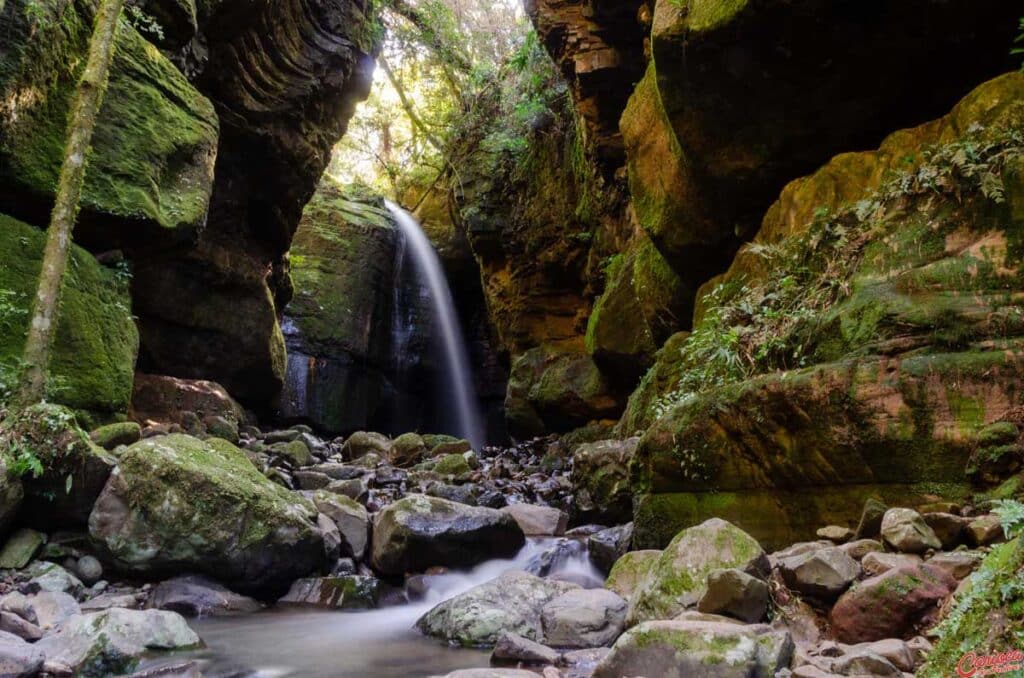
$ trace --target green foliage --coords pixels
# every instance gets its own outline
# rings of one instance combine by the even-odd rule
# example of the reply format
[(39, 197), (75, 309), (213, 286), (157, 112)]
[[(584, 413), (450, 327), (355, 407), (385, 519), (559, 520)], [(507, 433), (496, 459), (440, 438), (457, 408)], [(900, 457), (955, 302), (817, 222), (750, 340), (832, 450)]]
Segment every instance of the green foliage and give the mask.
[[(1015, 40), (1015, 45), (1019, 45), (1021, 46), (1015, 47), (1011, 50), (1011, 54), (1017, 56), (1024, 56), (1024, 17), (1022, 17), (1019, 22), (1019, 33)], [(1024, 72), (1024, 62), (1022, 62), (1021, 69)]]
[(819, 208), (806, 231), (776, 244), (748, 244), (746, 252), (763, 258), (767, 274), (756, 282), (734, 281), (717, 286), (703, 301), (707, 311), (682, 349), (681, 373), (676, 388), (653, 403), (652, 410), (656, 417), (705, 389), (740, 381), (756, 374), (801, 368), (811, 363), (816, 352), (815, 335), (829, 309), (851, 294), (849, 281), (862, 260), (866, 247), (892, 228), (887, 222), (909, 196), (942, 196), (958, 202), (964, 194), (979, 193), (996, 204), (1006, 201), (1002, 172), (1006, 164), (1024, 157), (1024, 132), (1012, 129), (982, 138), (980, 127), (973, 127), (963, 139), (923, 151), (918, 166), (892, 176), (871, 196), (835, 211)]
[(1003, 500), (995, 502), (994, 512), (1000, 519), (1001, 525), (1007, 538), (1010, 539), (1017, 537), (1024, 531), (1024, 503), (1013, 500)]

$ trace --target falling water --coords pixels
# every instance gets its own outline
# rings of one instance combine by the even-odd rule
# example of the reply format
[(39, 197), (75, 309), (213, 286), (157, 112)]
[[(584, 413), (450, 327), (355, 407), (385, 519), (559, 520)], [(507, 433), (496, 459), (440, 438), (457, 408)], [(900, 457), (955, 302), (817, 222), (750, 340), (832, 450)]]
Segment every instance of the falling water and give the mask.
[(444, 364), (453, 397), (459, 435), (470, 441), (475, 449), (479, 450), (484, 442), (483, 428), (474, 395), (466, 348), (455, 310), (454, 302), (438, 256), (432, 245), (416, 219), (409, 212), (387, 200), (386, 205), (394, 217), (413, 261), (417, 273), (425, 284), (430, 294), (430, 303), (435, 320), (440, 330), (444, 356)]

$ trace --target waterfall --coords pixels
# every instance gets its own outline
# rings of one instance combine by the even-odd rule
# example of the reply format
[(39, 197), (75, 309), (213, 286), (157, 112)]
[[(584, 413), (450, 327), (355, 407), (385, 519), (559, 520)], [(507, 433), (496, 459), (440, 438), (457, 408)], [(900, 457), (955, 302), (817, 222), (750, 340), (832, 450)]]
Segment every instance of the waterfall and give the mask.
[(385, 204), (393, 216), (405, 241), (403, 254), (411, 254), (416, 274), (429, 292), (429, 301), (436, 325), (440, 332), (444, 372), (449, 381), (446, 393), (450, 393), (458, 427), (457, 434), (470, 441), (474, 448), (479, 451), (484, 443), (484, 432), (474, 393), (465, 342), (462, 334), (450, 289), (438, 255), (418, 222), (410, 213), (390, 201)]

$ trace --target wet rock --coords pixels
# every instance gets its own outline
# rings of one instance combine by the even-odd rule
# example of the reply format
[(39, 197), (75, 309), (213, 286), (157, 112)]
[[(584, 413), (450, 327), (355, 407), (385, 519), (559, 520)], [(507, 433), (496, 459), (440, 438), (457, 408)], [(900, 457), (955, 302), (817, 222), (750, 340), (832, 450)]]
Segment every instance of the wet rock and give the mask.
[(71, 595), (61, 592), (42, 591), (29, 596), (16, 592), (12, 592), (0, 598), (0, 610), (12, 613), (35, 625), (45, 632), (54, 630), (62, 625), (68, 619), (80, 613), (79, 605)]
[(360, 477), (347, 480), (340, 480), (334, 481), (327, 486), (324, 491), (346, 497), (355, 501), (359, 501), (365, 498), (369, 490), (369, 481), (367, 477)]
[(609, 440), (581, 445), (573, 454), (573, 465), (572, 478), (576, 520), (601, 521), (613, 524), (629, 521), (632, 517), (632, 497), (630, 489), (628, 467), (639, 442), (639, 437), (625, 440)]
[(290, 442), (282, 443), (276, 443), (270, 447), (270, 451), (284, 459), (296, 468), (308, 467), (314, 463), (314, 458), (309, 448), (304, 441), (299, 438)]
[(327, 476), (332, 480), (347, 480), (364, 477), (371, 471), (365, 467), (333, 462), (328, 462), (314, 465), (306, 468), (304, 472), (322, 474)]
[(914, 567), (922, 562), (921, 557), (914, 554), (886, 553), (885, 552), (873, 552), (866, 555), (860, 562), (865, 573), (872, 576), (879, 575), (892, 569), (907, 566)]
[(345, 496), (322, 491), (314, 493), (312, 498), (317, 510), (331, 519), (337, 527), (340, 539), (340, 558), (350, 557), (360, 562), (365, 556), (369, 540), (370, 519), (367, 511), (361, 504)]
[(550, 665), (558, 662), (560, 655), (558, 651), (529, 639), (513, 633), (505, 632), (500, 635), (491, 655), (491, 664), (521, 663), (531, 665)]
[(142, 605), (146, 600), (147, 596), (145, 592), (129, 592), (125, 593), (115, 592), (110, 593), (103, 593), (82, 603), (80, 608), (84, 612), (90, 612), (101, 611), (113, 608), (141, 609)]
[(955, 579), (960, 580), (964, 579), (979, 567), (984, 558), (983, 554), (977, 551), (956, 551), (945, 553), (937, 553), (926, 562), (930, 565), (942, 569)]
[(831, 623), (837, 639), (849, 643), (869, 642), (890, 638), (906, 637), (918, 625), (933, 619), (941, 602), (956, 588), (956, 581), (941, 569), (924, 564), (896, 568), (861, 582), (840, 597), (830, 614)]
[(803, 594), (825, 600), (835, 598), (848, 588), (861, 572), (861, 567), (856, 561), (839, 548), (831, 547), (782, 559), (779, 564), (779, 570), (786, 584), (793, 590)]
[(658, 550), (641, 550), (627, 553), (617, 560), (611, 569), (605, 584), (606, 588), (629, 600), (633, 594), (660, 559), (662, 552)]
[(203, 418), (202, 423), (208, 435), (226, 440), (237, 445), (239, 441), (239, 432), (237, 422), (229, 419), (220, 415), (210, 415)]
[(895, 508), (887, 511), (883, 517), (881, 533), (884, 542), (898, 551), (905, 553), (922, 553), (930, 549), (942, 549), (942, 544), (933, 530), (929, 527), (920, 514), (911, 509), (901, 508)]
[(751, 574), (765, 575), (768, 570), (768, 561), (759, 543), (752, 537), (733, 525), (720, 519), (711, 518), (700, 525), (681, 531), (665, 549), (647, 576), (631, 597), (628, 624), (632, 625), (646, 620), (667, 618), (697, 604), (706, 592), (706, 576), (713, 570), (736, 568)]
[(830, 541), (838, 545), (843, 544), (853, 539), (855, 532), (847, 527), (837, 526), (833, 525), (821, 528), (817, 530), (816, 535), (820, 538)]
[(718, 678), (748, 678), (752, 676), (772, 676), (788, 666), (795, 646), (788, 632), (775, 630), (765, 625), (750, 625), (678, 620), (645, 621), (624, 634), (595, 669), (594, 678), (620, 678), (624, 676), (657, 676), (667, 678), (713, 677)]
[(964, 539), (966, 526), (970, 521), (957, 515), (943, 512), (931, 512), (922, 514), (922, 519), (933, 531), (944, 549), (952, 549), (962, 543)]
[(417, 628), (427, 635), (465, 646), (490, 646), (495, 644), (503, 632), (511, 632), (538, 642), (542, 639), (541, 610), (548, 602), (578, 587), (572, 584), (544, 579), (519, 571), (511, 571), (440, 604), (424, 615), (417, 623)]
[(174, 611), (188, 617), (220, 616), (259, 611), (263, 606), (253, 599), (233, 592), (213, 580), (197, 575), (185, 575), (162, 582), (152, 589), (146, 608)]
[(514, 556), (525, 543), (522, 530), (511, 516), (500, 511), (479, 507), (472, 507), (425, 495), (410, 495), (384, 508), (376, 517), (373, 531), (372, 562), (375, 569), (386, 574), (402, 574), (406, 572), (421, 571), (433, 566), (467, 567), (488, 559)]
[(577, 648), (588, 648), (610, 645), (624, 630), (627, 602), (612, 591), (601, 589), (586, 590), (580, 589), (568, 592), (546, 604), (542, 609), (541, 616), (544, 641), (553, 647)]
[(769, 590), (765, 582), (737, 569), (714, 570), (707, 576), (707, 590), (698, 603), (697, 609), (701, 612), (732, 617), (748, 623), (755, 623), (764, 619), (769, 601)]
[(589, 678), (598, 664), (611, 651), (608, 647), (573, 650), (568, 651), (562, 654), (560, 664), (567, 669), (567, 678)]
[(386, 456), (391, 448), (391, 441), (388, 437), (378, 433), (361, 431), (352, 434), (344, 443), (340, 451), (343, 459), (351, 461), (358, 460), (371, 453), (376, 454), (382, 457)]
[(597, 568), (603, 572), (609, 572), (613, 566), (624, 554), (628, 552), (632, 542), (633, 530), (633, 522), (627, 524), (603, 530), (592, 535), (587, 540), (589, 555), (591, 560)]
[(243, 592), (280, 588), (325, 564), (324, 537), (317, 523), (318, 512), (312, 502), (269, 481), (255, 469), (238, 448), (220, 439), (201, 441), (188, 436), (174, 435), (137, 442), (120, 456), (118, 469), (112, 476), (90, 515), (90, 535), (120, 569), (132, 573), (143, 574), (185, 570), (215, 576), (232, 588)]
[[(29, 642), (34, 642), (40, 639), (43, 634), (42, 630), (35, 624), (12, 612), (4, 611), (0, 611), (0, 631), (14, 635)], [(3, 675), (2, 669), (0, 675)]]
[(387, 451), (386, 455), (389, 462), (396, 467), (407, 468), (419, 463), (428, 455), (428, 450), (422, 437), (414, 433), (407, 433), (400, 436), (393, 441)]
[(479, 487), (474, 485), (451, 485), (436, 483), (428, 488), (426, 492), (427, 496), (433, 496), (455, 502), (473, 506), (480, 505), (477, 498), (480, 492)]
[(141, 439), (142, 433), (140, 425), (134, 422), (123, 422), (106, 425), (94, 430), (89, 435), (92, 442), (107, 450), (113, 450), (119, 446), (133, 444)]
[(46, 657), (44, 653), (36, 646), (31, 644), (21, 637), (0, 629), (0, 674), (6, 678), (27, 678), (37, 675), (42, 668)]
[(373, 577), (350, 575), (301, 579), (296, 581), (286, 595), (278, 603), (311, 606), (336, 609), (371, 609), (377, 607), (381, 594), (381, 582)]
[(1006, 536), (1003, 530), (998, 516), (993, 514), (989, 514), (977, 518), (971, 521), (966, 528), (967, 537), (970, 544), (976, 547), (986, 546), (1005, 541)]
[(70, 667), (79, 675), (90, 678), (129, 672), (137, 666), (143, 654), (156, 651), (182, 650), (198, 646), (201, 641), (181, 616), (173, 612), (150, 610), (141, 611), (113, 608), (108, 611), (89, 613), (73, 617), (55, 634), (44, 638), (35, 645), (46, 655), (47, 660)]
[(916, 669), (917, 661), (910, 646), (901, 639), (891, 638), (869, 643), (865, 643), (849, 646), (844, 653), (848, 656), (854, 656), (860, 653), (870, 653), (884, 658), (901, 671), (912, 672)]
[(560, 536), (564, 534), (568, 523), (568, 515), (560, 509), (543, 506), (527, 504), (511, 504), (501, 509), (501, 511), (511, 516), (520, 527), (526, 536)]
[(8, 537), (0, 553), (0, 569), (19, 569), (25, 567), (32, 559), (45, 542), (45, 536), (37, 531), (26, 528), (22, 528), (17, 530)]
[(55, 563), (42, 561), (36, 561), (22, 572), (31, 576), (30, 582), (38, 586), (40, 590), (44, 591), (68, 593), (77, 596), (83, 592), (85, 587), (80, 580), (61, 566)]
[(308, 470), (300, 470), (293, 473), (293, 478), (299, 489), (309, 491), (322, 489), (328, 487), (333, 481), (329, 475)]

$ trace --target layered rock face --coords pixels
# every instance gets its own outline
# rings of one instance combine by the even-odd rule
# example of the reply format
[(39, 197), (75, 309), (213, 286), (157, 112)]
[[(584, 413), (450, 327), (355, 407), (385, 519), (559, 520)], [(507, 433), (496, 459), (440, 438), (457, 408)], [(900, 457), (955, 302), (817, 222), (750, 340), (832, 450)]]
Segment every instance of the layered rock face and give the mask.
[[(369, 86), (377, 38), (369, 5), (358, 0), (296, 2), (147, 3), (155, 17), (168, 23), (160, 46), (177, 51), (162, 53), (130, 25), (120, 31), (108, 92), (95, 136), (76, 239), (92, 252), (124, 249), (133, 263), (132, 309), (139, 318), (142, 368), (156, 373), (219, 380), (250, 406), (265, 410), (280, 389), (285, 369), (285, 349), (276, 311), (289, 297), (284, 256), (300, 216), (354, 108)], [(27, 1), (11, 1), (0, 12), (4, 43), (0, 48), (0, 91), (5, 102), (0, 117), (0, 209), (38, 227), (46, 224), (63, 152), (67, 113), (89, 40), (94, 2), (79, 0), (29, 12)]]
[[(878, 152), (840, 155), (814, 175), (791, 183), (768, 213), (756, 244), (744, 254), (710, 297), (693, 334), (683, 340), (676, 357), (678, 379), (658, 406), (646, 391), (666, 382), (651, 378), (636, 396), (623, 428), (647, 427), (632, 468), (637, 544), (661, 544), (678, 527), (715, 515), (730, 517), (771, 545), (793, 536), (806, 536), (810, 523), (849, 522), (867, 494), (901, 499), (964, 495), (979, 460), (999, 457), (998, 440), (1016, 441), (1020, 390), (1020, 326), (1014, 300), (1020, 286), (1021, 170), (1024, 75), (1009, 74), (979, 87), (943, 119), (889, 136)], [(705, 350), (712, 344), (754, 367), (735, 372)], [(635, 410), (648, 402), (646, 417)], [(974, 474), (976, 482), (998, 481)]]

